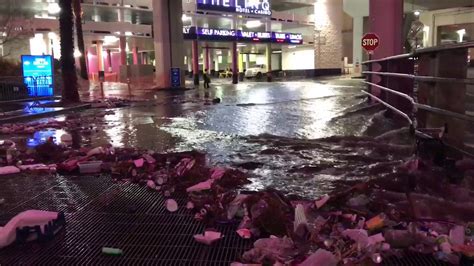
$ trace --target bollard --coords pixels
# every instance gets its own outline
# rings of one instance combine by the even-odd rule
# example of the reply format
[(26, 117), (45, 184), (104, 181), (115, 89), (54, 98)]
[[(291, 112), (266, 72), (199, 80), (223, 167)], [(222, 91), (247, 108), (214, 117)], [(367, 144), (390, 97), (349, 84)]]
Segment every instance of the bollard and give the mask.
[(105, 99), (105, 95), (104, 90), (103, 83), (101, 80), (100, 85), (101, 95), (103, 99)]

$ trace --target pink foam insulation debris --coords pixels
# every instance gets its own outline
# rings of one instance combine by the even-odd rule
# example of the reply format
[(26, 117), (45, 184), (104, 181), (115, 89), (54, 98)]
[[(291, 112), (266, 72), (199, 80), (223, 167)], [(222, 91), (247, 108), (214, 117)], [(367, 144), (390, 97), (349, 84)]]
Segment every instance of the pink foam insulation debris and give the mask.
[(198, 242), (203, 244), (210, 245), (219, 240), (223, 237), (221, 233), (220, 232), (212, 231), (205, 231), (204, 234), (202, 234), (194, 235), (194, 239)]

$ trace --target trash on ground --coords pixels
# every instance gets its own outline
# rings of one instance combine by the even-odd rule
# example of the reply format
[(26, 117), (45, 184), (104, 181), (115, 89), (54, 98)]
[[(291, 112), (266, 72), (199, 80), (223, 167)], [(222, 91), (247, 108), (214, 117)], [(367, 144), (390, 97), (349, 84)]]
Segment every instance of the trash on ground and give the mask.
[(210, 245), (219, 240), (223, 237), (221, 233), (220, 232), (212, 231), (205, 231), (204, 234), (202, 234), (194, 235), (194, 239), (198, 242), (203, 244)]
[(102, 249), (102, 253), (106, 255), (113, 256), (119, 256), (123, 255), (123, 251), (122, 250), (117, 248), (103, 247)]
[(29, 210), (18, 214), (14, 217), (4, 226), (0, 228), (0, 249), (8, 246), (14, 243), (24, 243), (36, 240), (40, 235), (42, 239), (52, 239), (57, 232), (62, 228), (63, 228), (66, 222), (63, 213), (52, 212), (36, 210)]
[(89, 174), (100, 173), (101, 171), (101, 167), (103, 163), (102, 161), (88, 161), (84, 162), (79, 162), (77, 165), (79, 166), (79, 170), (81, 174)]
[(165, 202), (166, 208), (169, 212), (176, 212), (178, 209), (178, 204), (175, 200), (171, 199), (167, 199)]
[(13, 174), (20, 173), (20, 169), (14, 166), (7, 166), (3, 167), (0, 167), (0, 175), (8, 175)]

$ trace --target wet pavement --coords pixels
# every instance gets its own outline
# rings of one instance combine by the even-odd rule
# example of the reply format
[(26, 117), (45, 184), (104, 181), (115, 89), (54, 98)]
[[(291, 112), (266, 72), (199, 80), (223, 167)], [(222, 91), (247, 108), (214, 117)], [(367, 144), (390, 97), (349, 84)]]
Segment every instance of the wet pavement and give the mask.
[[(158, 151), (182, 151), (196, 149), (207, 153), (210, 165), (231, 166), (250, 173), (252, 183), (244, 188), (248, 190), (275, 188), (282, 192), (313, 200), (318, 196), (357, 181), (386, 177), (390, 181), (396, 170), (412, 153), (413, 146), (406, 129), (400, 129), (390, 120), (385, 118), (381, 107), (368, 105), (360, 92), (363, 87), (359, 80), (341, 79), (316, 81), (298, 81), (283, 83), (243, 83), (236, 86), (215, 83), (210, 91), (200, 89), (176, 92), (143, 92), (142, 101), (127, 107), (104, 110), (96, 109), (44, 119), (38, 121), (79, 121), (80, 130), (49, 129), (23, 135), (15, 134), (13, 140), (20, 146), (34, 147), (53, 136), (58, 143), (64, 133), (71, 133), (72, 138), (86, 146), (101, 146), (109, 143), (116, 147), (133, 147)], [(192, 235), (203, 233), (207, 225), (196, 220), (192, 212), (184, 208), (189, 198), (177, 193), (172, 195), (180, 207), (176, 213), (169, 213), (165, 208), (166, 197), (146, 187), (126, 182), (117, 182), (107, 175), (94, 176), (30, 175), (3, 176), (0, 197), (6, 199), (0, 206), (0, 224), (4, 224), (20, 212), (31, 209), (64, 212), (68, 224), (53, 240), (46, 243), (32, 243), (1, 249), (0, 264), (13, 265), (53, 265), (57, 264), (92, 265), (227, 265), (242, 258), (243, 252), (251, 248), (253, 241), (241, 239), (235, 232), (237, 224), (214, 224), (215, 228), (225, 236), (218, 244), (210, 247), (196, 243)], [(441, 265), (429, 256), (418, 255), (405, 255), (423, 265)], [(121, 248), (123, 256), (113, 257), (100, 254), (103, 247)], [(395, 258), (388, 258), (383, 262), (387, 265), (414, 265)], [(221, 98), (221, 103), (213, 104), (212, 99)]]
[[(359, 80), (345, 79), (328, 79), (317, 81), (300, 81), (267, 83), (247, 82), (238, 85), (214, 84), (210, 90), (199, 89), (179, 92), (143, 92), (142, 98), (147, 100), (126, 108), (112, 109), (115, 113), (96, 120), (96, 127), (91, 127), (90, 133), (82, 136), (83, 142), (95, 146), (110, 143), (117, 147), (134, 147), (159, 151), (182, 151), (196, 149), (207, 153), (212, 164), (230, 166), (248, 170), (253, 178), (253, 184), (246, 188), (254, 190), (272, 187), (286, 192), (299, 194), (311, 198), (331, 191), (339, 180), (365, 180), (393, 173), (392, 167), (411, 154), (411, 146), (394, 146), (380, 145), (380, 141), (371, 138), (396, 128), (391, 122), (383, 117), (383, 111), (376, 107), (370, 107), (360, 91), (364, 87)], [(65, 131), (50, 130), (39, 132), (17, 141), (33, 146), (53, 135), (58, 139)], [(219, 98), (223, 101), (219, 104), (210, 103), (213, 98)], [(67, 116), (60, 116), (54, 119), (64, 120)]]

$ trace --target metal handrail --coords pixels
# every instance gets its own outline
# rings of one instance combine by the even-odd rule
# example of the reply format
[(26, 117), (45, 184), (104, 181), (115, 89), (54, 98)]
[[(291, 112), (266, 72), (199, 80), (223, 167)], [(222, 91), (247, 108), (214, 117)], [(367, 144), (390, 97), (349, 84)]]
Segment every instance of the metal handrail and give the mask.
[(416, 50), (411, 53), (397, 55), (378, 59), (373, 60), (369, 60), (361, 63), (364, 64), (377, 63), (392, 60), (399, 59), (403, 59), (417, 56), (418, 55), (428, 53), (432, 53), (442, 51), (451, 50), (462, 49), (466, 49), (474, 47), (474, 41), (470, 41), (472, 42), (468, 42), (457, 44), (443, 45), (441, 46), (424, 48)]
[(414, 56), (427, 53), (431, 53), (449, 50), (464, 49), (466, 49), (474, 47), (474, 41), (469, 41), (471, 42), (466, 42), (455, 44), (442, 45), (438, 46), (432, 47), (423, 48), (415, 50), (412, 54)]
[(384, 76), (402, 77), (403, 78), (414, 79), (415, 77), (414, 75), (401, 73), (388, 72), (384, 72), (368, 71), (363, 71), (362, 74), (372, 74)]
[(371, 60), (362, 62), (362, 64), (377, 63), (392, 60), (399, 59), (403, 59), (412, 57), (412, 54), (399, 54), (401, 55), (397, 55), (383, 58), (379, 59)]
[(433, 107), (428, 105), (420, 104), (416, 103), (415, 105), (417, 109), (423, 110), (442, 115), (446, 116), (450, 116), (458, 119), (470, 122), (474, 122), (474, 117), (472, 116), (467, 115), (449, 111), (444, 109)]
[(363, 83), (376, 87), (383, 90), (394, 94), (409, 100), (413, 107), (416, 108), (414, 111), (419, 110), (417, 109), (428, 111), (442, 115), (449, 116), (459, 119), (471, 122), (474, 122), (474, 117), (472, 116), (461, 114), (443, 109), (434, 107), (427, 105), (416, 103), (414, 99), (410, 96), (406, 94), (396, 91), (380, 85), (373, 83), (365, 81), (363, 81)]
[(406, 114), (398, 109), (387, 103), (376, 96), (368, 92), (362, 90), (363, 93), (370, 96), (373, 100), (374, 99), (382, 104), (395, 112), (406, 119), (412, 127), (414, 124), (410, 117)]
[(408, 100), (414, 105), (416, 104), (413, 98), (410, 96), (406, 94), (393, 90), (388, 88), (371, 82), (363, 81), (363, 83), (382, 89), (382, 90), (390, 92), (404, 98)]
[(440, 77), (424, 76), (417, 76), (409, 74), (400, 73), (392, 72), (385, 72), (367, 71), (363, 71), (362, 74), (367, 74), (367, 75), (371, 74), (383, 76), (396, 77), (411, 79), (414, 79), (415, 81), (426, 82), (442, 82), (449, 83), (468, 84), (474, 84), (474, 79), (466, 79), (444, 78)]

